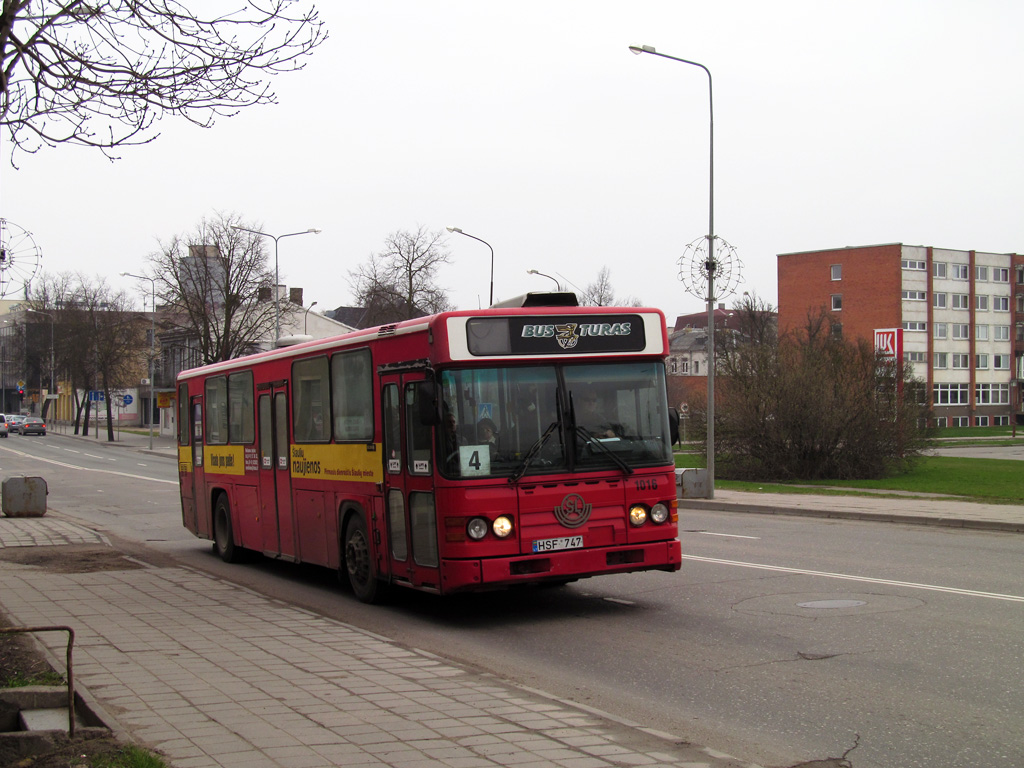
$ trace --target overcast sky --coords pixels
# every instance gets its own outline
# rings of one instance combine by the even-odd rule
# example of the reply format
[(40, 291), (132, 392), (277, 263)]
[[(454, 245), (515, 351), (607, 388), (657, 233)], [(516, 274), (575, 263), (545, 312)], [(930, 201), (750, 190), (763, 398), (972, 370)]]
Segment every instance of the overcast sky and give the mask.
[[(118, 273), (147, 271), (146, 257), (175, 234), (186, 234), (215, 211), (236, 212), (273, 235), (320, 227), (324, 233), (282, 239), (279, 252), (282, 283), (302, 287), (317, 311), (352, 303), (348, 272), (382, 246), (385, 236), (399, 229), (459, 227), (494, 246), (495, 299), (553, 287), (552, 281), (526, 273), (531, 267), (584, 288), (607, 265), (616, 291), (674, 315), (702, 310), (702, 300), (685, 292), (677, 261), (708, 229), (708, 82), (703, 70), (649, 55), (631, 55), (632, 42), (705, 64), (715, 79), (715, 231), (737, 250), (746, 289), (777, 304), (776, 253), (891, 242), (996, 252), (1024, 252), (1024, 154), (1021, 137), (1024, 126), (1024, 4), (1016, 0), (805, 2), (692, 2), (688, 0), (519, 0), (515, 3), (473, 0), (333, 0), (318, 4), (331, 36), (302, 71), (274, 79), (280, 104), (249, 109), (206, 130), (166, 119), (154, 144), (125, 150), (114, 164), (95, 150), (65, 147), (19, 156), (13, 170), (5, 147), (0, 170), (0, 216), (32, 233), (47, 272), (84, 271), (141, 295), (150, 289)], [(451, 264), (439, 275), (459, 309), (488, 304), (490, 251), (476, 240), (450, 235)]]

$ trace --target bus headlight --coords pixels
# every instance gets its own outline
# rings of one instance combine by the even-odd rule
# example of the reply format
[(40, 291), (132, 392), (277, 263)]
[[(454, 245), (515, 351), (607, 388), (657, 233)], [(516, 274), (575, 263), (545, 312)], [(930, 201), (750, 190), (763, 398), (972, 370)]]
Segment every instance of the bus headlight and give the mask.
[(664, 523), (668, 520), (670, 513), (669, 509), (664, 503), (657, 503), (652, 508), (650, 514), (652, 522), (659, 525)]
[(492, 523), (492, 529), (495, 535), (499, 538), (506, 538), (511, 534), (513, 527), (511, 519), (506, 516), (500, 516)]
[(488, 529), (488, 523), (485, 519), (477, 517), (470, 520), (467, 525), (467, 533), (470, 538), (477, 541), (481, 540), (486, 536)]
[(631, 524), (636, 527), (642, 526), (646, 522), (648, 514), (646, 508), (641, 505), (633, 505), (629, 511), (629, 519)]

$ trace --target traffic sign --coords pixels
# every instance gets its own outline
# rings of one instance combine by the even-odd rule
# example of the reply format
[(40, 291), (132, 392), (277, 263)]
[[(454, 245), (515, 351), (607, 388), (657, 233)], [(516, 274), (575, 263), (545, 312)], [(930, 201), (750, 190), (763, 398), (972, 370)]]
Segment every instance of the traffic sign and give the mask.
[(133, 396), (130, 394), (125, 394), (123, 397), (123, 405), (126, 406), (130, 405), (133, 401)]

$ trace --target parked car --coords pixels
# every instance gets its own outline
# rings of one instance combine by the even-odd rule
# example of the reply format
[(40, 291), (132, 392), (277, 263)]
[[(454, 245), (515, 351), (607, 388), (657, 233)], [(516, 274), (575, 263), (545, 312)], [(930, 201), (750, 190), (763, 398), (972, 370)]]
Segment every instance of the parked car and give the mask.
[(17, 433), (19, 425), (26, 417), (16, 414), (6, 416), (9, 432)]
[(0, 413), (0, 437), (4, 438), (8, 437), (9, 431), (9, 427), (7, 422), (6, 415)]
[(18, 428), (19, 434), (23, 435), (34, 434), (45, 436), (46, 432), (46, 426), (44, 421), (40, 417), (30, 417), (25, 418), (19, 423)]

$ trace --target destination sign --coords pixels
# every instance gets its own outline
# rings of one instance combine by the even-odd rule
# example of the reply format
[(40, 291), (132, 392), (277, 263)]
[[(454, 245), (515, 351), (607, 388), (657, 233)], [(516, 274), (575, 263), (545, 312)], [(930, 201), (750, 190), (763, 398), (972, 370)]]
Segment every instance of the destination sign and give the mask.
[(615, 353), (644, 351), (646, 344), (645, 328), (641, 316), (633, 314), (598, 315), (528, 316), (473, 318), (467, 322), (468, 349), (477, 356)]

